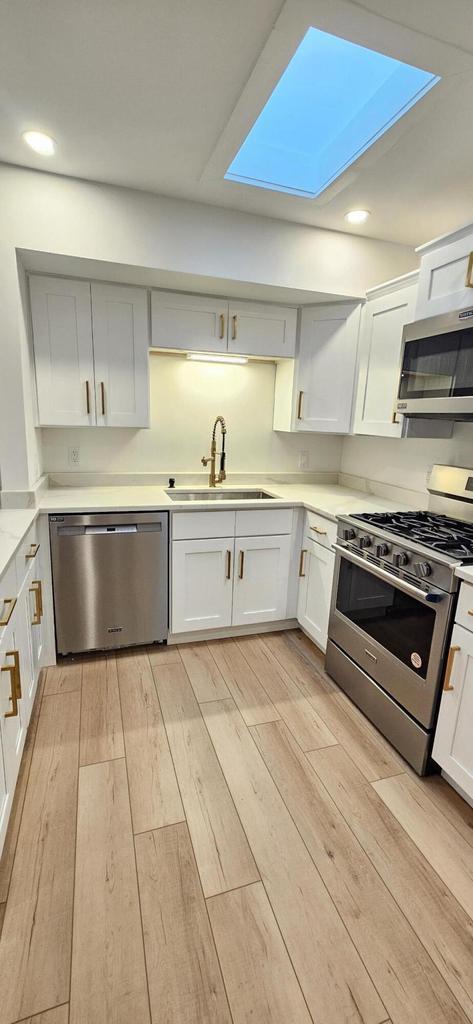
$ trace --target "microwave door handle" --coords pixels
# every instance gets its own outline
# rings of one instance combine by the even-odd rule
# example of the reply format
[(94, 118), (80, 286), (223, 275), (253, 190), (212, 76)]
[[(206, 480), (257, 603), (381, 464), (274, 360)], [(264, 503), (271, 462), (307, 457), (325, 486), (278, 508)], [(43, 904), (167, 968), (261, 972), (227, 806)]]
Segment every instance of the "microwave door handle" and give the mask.
[(336, 544), (334, 546), (335, 551), (342, 557), (361, 567), (382, 580), (387, 582), (406, 593), (424, 601), (430, 603), (438, 603), (443, 600), (446, 596), (442, 591), (434, 590), (426, 592), (405, 580), (396, 576), (369, 562), (365, 558), (361, 557), (350, 551), (342, 545)]

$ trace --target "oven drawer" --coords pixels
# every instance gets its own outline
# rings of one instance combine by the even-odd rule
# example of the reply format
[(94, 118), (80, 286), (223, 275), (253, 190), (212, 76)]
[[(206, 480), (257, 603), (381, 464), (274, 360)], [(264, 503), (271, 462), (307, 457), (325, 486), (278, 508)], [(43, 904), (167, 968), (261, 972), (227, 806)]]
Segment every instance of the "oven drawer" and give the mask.
[(306, 515), (304, 531), (305, 536), (309, 539), (317, 542), (330, 549), (336, 542), (337, 538), (337, 523), (317, 513), (308, 511)]
[(462, 582), (460, 589), (456, 613), (455, 617), (455, 621), (470, 631), (473, 631), (473, 585), (466, 582)]

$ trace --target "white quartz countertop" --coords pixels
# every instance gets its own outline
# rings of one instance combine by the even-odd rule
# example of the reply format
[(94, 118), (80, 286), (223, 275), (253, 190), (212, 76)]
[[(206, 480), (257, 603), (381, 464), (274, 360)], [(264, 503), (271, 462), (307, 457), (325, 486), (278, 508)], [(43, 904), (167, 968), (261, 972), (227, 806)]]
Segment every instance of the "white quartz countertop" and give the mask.
[[(220, 491), (263, 489), (272, 495), (274, 499), (203, 501), (195, 502), (171, 500), (164, 487), (143, 485), (127, 486), (80, 487), (51, 488), (38, 493), (36, 508), (13, 510), (0, 510), (0, 575), (2, 574), (30, 526), (38, 514), (87, 513), (122, 511), (189, 511), (206, 509), (263, 508), (301, 506), (334, 520), (340, 515), (354, 513), (401, 510), (408, 507), (400, 502), (387, 500), (366, 492), (354, 490), (337, 484), (288, 484), (265, 482), (256, 486), (253, 479), (251, 486), (246, 487), (242, 484), (219, 487)], [(175, 488), (176, 497), (180, 490), (197, 490), (202, 488)]]
[(473, 584), (473, 565), (468, 566), (461, 566), (456, 569), (455, 575), (460, 578), (469, 583)]

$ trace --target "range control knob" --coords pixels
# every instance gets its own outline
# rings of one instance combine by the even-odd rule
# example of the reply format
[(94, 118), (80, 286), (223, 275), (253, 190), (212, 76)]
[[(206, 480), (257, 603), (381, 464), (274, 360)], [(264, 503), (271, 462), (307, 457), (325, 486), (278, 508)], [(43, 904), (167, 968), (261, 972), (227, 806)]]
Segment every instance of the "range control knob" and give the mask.
[(408, 564), (409, 560), (409, 557), (407, 553), (402, 551), (394, 554), (393, 558), (393, 562), (396, 567), (402, 567)]
[(371, 546), (372, 542), (372, 540), (370, 536), (364, 535), (365, 536), (361, 536), (359, 540), (359, 544), (360, 548), (367, 548)]
[(432, 572), (431, 564), (425, 561), (414, 563), (414, 571), (419, 577), (424, 578), (430, 576)]
[(355, 530), (352, 528), (344, 528), (342, 536), (343, 536), (343, 540), (348, 541), (354, 540), (356, 536)]
[(377, 557), (382, 557), (386, 556), (389, 552), (389, 545), (384, 542), (376, 545), (376, 553)]

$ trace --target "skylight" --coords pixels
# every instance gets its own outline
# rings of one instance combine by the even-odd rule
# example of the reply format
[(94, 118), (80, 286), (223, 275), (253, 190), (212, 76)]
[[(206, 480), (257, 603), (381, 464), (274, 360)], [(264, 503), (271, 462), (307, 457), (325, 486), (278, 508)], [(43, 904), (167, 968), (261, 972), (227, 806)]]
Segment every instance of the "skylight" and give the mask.
[(385, 55), (311, 27), (307, 32), (274, 90), (228, 169), (224, 178), (264, 188), (315, 198), (430, 90), (439, 80), (438, 76)]

